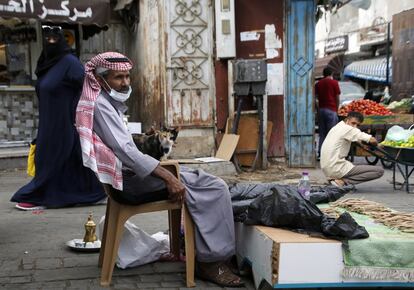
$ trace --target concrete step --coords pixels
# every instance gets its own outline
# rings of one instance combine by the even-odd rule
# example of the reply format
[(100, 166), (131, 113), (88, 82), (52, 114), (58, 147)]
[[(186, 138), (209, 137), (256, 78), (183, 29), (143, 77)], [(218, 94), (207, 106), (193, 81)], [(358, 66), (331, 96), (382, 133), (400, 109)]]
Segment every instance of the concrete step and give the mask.
[(29, 146), (19, 146), (17, 147), (8, 147), (0, 148), (0, 170), (15, 169), (19, 169), (26, 168), (27, 166), (27, 158), (29, 150)]
[(196, 169), (201, 169), (208, 173), (209, 173), (216, 176), (226, 176), (235, 175), (237, 172), (233, 163), (229, 161), (222, 161), (218, 162), (206, 163), (189, 164), (185, 164), (181, 165), (184, 166)]
[[(21, 147), (16, 147), (0, 148), (0, 170), (15, 169), (23, 169), (27, 167), (27, 158), (29, 150), (29, 146), (19, 146)], [(221, 162), (210, 163), (196, 164), (186, 164), (183, 165), (192, 168), (199, 168), (211, 174), (218, 176), (225, 176), (232, 175), (236, 174), (236, 170), (232, 162), (226, 161)]]

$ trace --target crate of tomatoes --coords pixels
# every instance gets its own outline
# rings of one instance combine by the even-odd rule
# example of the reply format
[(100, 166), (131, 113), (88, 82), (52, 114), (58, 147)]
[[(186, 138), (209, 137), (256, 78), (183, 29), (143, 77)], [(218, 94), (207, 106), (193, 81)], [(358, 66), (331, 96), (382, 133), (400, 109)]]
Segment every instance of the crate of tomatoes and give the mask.
[(359, 112), (364, 115), (364, 124), (384, 124), (390, 122), (393, 117), (393, 113), (383, 105), (371, 100), (366, 100), (360, 99), (362, 100), (355, 100), (348, 104), (340, 107), (338, 111), (338, 115), (342, 117), (346, 117), (349, 112), (354, 111)]
[(354, 111), (362, 113), (364, 115), (376, 115), (383, 116), (392, 115), (393, 113), (383, 105), (371, 100), (366, 100), (360, 99), (362, 100), (355, 100), (348, 104), (340, 107), (338, 113), (338, 114), (342, 116), (346, 116), (350, 111)]

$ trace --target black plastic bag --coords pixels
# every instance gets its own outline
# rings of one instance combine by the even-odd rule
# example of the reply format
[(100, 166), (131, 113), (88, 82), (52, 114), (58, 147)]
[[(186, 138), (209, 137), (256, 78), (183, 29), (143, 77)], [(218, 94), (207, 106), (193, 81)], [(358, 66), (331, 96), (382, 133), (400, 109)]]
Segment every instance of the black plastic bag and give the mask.
[(274, 227), (282, 227), (309, 232), (316, 232), (339, 239), (344, 239), (367, 238), (368, 234), (365, 229), (357, 224), (349, 214), (344, 214), (336, 220), (327, 216), (311, 201), (305, 199), (298, 193), (297, 188), (293, 186), (272, 184), (238, 184), (230, 187), (230, 191), (232, 196), (233, 210), (236, 221), (240, 221), (250, 225), (262, 225)]
[(321, 203), (326, 203), (336, 201), (347, 193), (351, 191), (355, 188), (353, 185), (349, 185), (341, 187), (334, 186), (332, 185), (328, 185), (330, 186), (318, 187), (312, 187), (310, 197), (310, 201), (311, 201), (316, 204)]
[(247, 224), (259, 224), (276, 227), (287, 227), (297, 229), (303, 229), (321, 232), (321, 225), (323, 214), (318, 207), (311, 202), (305, 199), (298, 193), (296, 189), (289, 186), (279, 185), (275, 185), (271, 188), (272, 194), (262, 196), (260, 195), (253, 201), (248, 209), (248, 213), (245, 222)]
[(322, 221), (322, 227), (324, 235), (331, 236), (340, 238), (342, 237), (348, 239), (353, 239), (368, 238), (369, 234), (364, 227), (357, 224), (356, 222), (348, 212), (343, 212), (336, 220), (325, 215)]

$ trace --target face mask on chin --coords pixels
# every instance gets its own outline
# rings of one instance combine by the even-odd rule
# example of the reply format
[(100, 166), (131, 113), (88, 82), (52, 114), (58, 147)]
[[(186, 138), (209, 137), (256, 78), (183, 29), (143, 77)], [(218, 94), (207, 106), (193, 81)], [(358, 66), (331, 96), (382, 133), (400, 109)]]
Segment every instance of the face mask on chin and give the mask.
[(111, 88), (109, 95), (115, 100), (121, 102), (125, 102), (129, 98), (132, 91), (132, 89), (130, 85), (129, 88), (127, 92), (126, 93), (122, 93), (115, 90)]
[(110, 87), (109, 85), (104, 78), (102, 78), (103, 80), (110, 89), (109, 93), (108, 91), (109, 96), (113, 98), (115, 100), (121, 102), (125, 102), (129, 98), (132, 91), (132, 90), (131, 86), (128, 86), (128, 91), (125, 93), (119, 92)]

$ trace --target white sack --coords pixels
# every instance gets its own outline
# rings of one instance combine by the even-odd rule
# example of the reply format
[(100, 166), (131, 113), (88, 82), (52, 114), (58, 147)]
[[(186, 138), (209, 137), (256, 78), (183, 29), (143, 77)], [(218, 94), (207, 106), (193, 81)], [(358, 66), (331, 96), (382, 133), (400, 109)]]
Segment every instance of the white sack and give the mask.
[[(169, 252), (169, 236), (161, 232), (155, 234), (151, 236), (139, 228), (134, 224), (128, 221), (124, 224), (124, 231), (120, 243), (116, 265), (120, 268), (124, 269), (130, 267), (134, 267), (156, 261), (163, 255)], [(105, 217), (104, 215), (99, 222), (99, 236), (102, 241), (102, 239)]]

